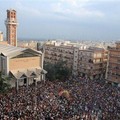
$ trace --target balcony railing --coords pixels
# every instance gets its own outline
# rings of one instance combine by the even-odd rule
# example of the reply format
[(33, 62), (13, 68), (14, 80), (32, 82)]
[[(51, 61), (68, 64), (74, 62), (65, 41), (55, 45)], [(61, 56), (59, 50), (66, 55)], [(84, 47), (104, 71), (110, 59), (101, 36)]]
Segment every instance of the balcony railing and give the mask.
[(120, 57), (120, 55), (118, 54), (110, 54), (110, 57), (116, 57), (116, 58)]
[(5, 24), (18, 24), (17, 20), (13, 19), (15, 20), (7, 20), (9, 19), (5, 20)]

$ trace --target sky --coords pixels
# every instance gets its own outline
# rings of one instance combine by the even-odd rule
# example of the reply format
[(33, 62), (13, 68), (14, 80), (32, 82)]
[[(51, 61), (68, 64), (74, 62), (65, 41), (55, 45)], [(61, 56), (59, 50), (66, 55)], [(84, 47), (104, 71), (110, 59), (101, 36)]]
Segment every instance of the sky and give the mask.
[(0, 0), (0, 31), (4, 31), (4, 38), (6, 35), (6, 28), (4, 22), (6, 18), (6, 10), (11, 8), (16, 10), (17, 12), (17, 19), (19, 24), (18, 27), (18, 38), (40, 39), (42, 38), (47, 39), (55, 39), (86, 40), (102, 40), (107, 41), (112, 40), (116, 40), (120, 39), (120, 0)]

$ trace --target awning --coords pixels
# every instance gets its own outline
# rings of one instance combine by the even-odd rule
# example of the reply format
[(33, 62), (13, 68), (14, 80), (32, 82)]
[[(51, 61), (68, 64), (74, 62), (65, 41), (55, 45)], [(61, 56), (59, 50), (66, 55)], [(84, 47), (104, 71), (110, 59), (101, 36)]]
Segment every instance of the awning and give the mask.
[(37, 68), (24, 69), (16, 70), (11, 70), (10, 72), (16, 79), (20, 79), (28, 77), (37, 77), (42, 74), (46, 74), (48, 72), (43, 69), (39, 67)]
[(23, 73), (25, 72), (21, 72), (18, 70), (13, 70), (9, 72), (17, 79), (23, 78), (23, 75), (25, 77), (27, 76)]
[(41, 70), (41, 74), (47, 74), (47, 71), (43, 69)]

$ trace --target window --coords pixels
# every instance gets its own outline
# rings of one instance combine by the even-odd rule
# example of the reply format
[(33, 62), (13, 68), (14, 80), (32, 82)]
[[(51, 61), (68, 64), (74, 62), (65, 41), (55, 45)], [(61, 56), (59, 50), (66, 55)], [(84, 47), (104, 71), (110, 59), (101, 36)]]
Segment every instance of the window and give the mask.
[(96, 56), (98, 57), (102, 57), (102, 54), (101, 53), (97, 53)]

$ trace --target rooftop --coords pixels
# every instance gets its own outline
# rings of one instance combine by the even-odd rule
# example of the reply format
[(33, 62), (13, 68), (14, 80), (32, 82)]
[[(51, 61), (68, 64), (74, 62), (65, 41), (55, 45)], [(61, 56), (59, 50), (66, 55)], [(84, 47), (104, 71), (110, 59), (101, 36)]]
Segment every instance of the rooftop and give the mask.
[(0, 30), (0, 34), (3, 34), (2, 30), (1, 32)]
[(12, 57), (25, 51), (26, 50), (30, 50), (28, 51), (32, 52), (39, 54), (43, 54), (42, 53), (41, 51), (37, 51), (32, 49), (26, 48), (17, 47), (9, 45), (1, 45), (0, 43), (0, 53), (4, 55), (5, 56)]
[(12, 11), (16, 12), (17, 11), (11, 8), (8, 10), (7, 9), (7, 13), (8, 11)]
[(120, 44), (120, 41), (116, 41), (116, 44)]
[(26, 49), (27, 48), (22, 48), (9, 45), (1, 45), (0, 43), (0, 53), (4, 54), (6, 56), (11, 56), (9, 55), (13, 54), (17, 52), (20, 52)]

